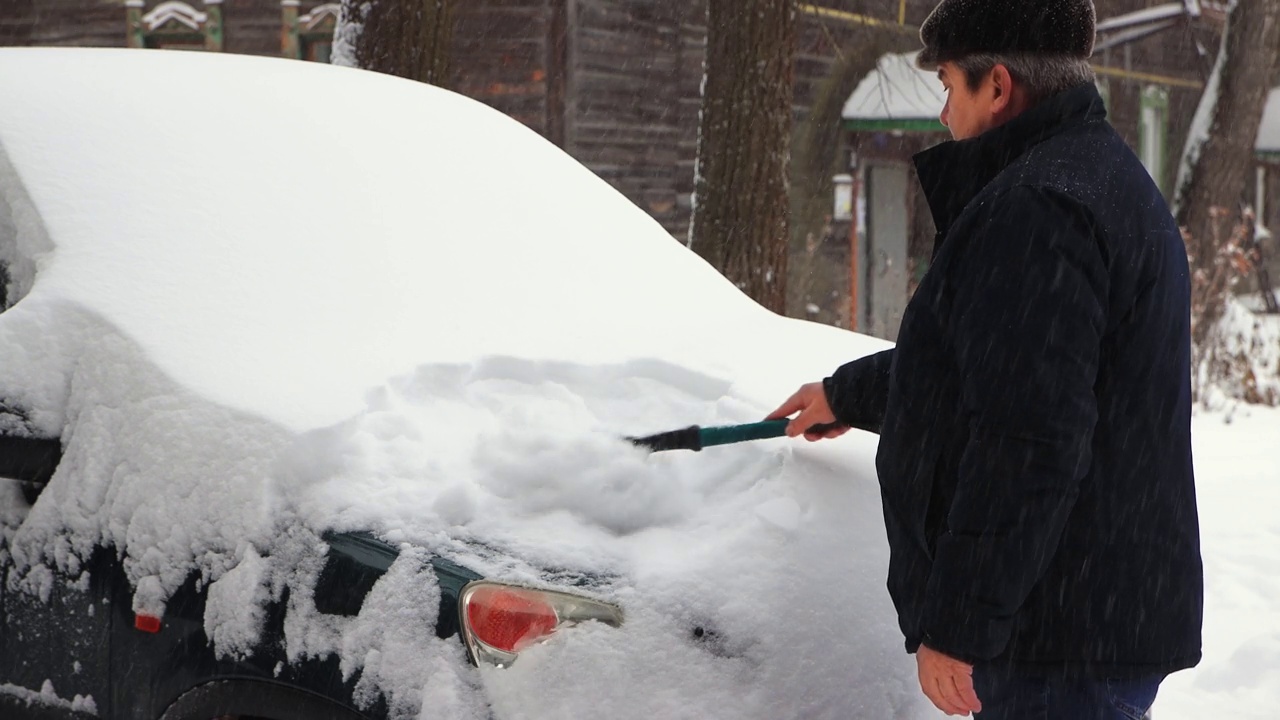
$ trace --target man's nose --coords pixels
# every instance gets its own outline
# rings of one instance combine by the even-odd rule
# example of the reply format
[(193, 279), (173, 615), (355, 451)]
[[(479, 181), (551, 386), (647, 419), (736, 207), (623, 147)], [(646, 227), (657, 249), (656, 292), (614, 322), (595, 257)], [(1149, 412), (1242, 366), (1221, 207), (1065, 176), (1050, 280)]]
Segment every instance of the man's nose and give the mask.
[(944, 104), (944, 106), (939, 117), (940, 122), (946, 127), (949, 127), (949, 102)]

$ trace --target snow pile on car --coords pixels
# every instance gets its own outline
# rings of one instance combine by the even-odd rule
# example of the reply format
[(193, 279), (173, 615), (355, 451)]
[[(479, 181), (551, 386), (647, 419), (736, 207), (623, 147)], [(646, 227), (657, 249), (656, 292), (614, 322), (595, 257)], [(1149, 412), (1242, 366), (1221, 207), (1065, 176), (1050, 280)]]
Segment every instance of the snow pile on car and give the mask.
[[(0, 395), (29, 410), (35, 426), (65, 438), (66, 457), (43, 500), (18, 524), (6, 520), (23, 588), (39, 593), (55, 568), (74, 574), (91, 546), (105, 542), (125, 552), (137, 610), (156, 613), (193, 569), (210, 582), (206, 629), (222, 653), (244, 653), (258, 637), (263, 602), (294, 586), (286, 637), (292, 656), (338, 653), (345, 671), (361, 670), (366, 694), (385, 692), (397, 718), (428, 708), (461, 717), (566, 717), (916, 717), (922, 708), (883, 587), (885, 547), (871, 459), (875, 438), (861, 434), (818, 446), (779, 440), (689, 454), (647, 455), (619, 438), (685, 426), (755, 421), (793, 390), (883, 343), (775, 316), (758, 307), (610, 187), (525, 127), (477, 103), (438, 89), (349, 69), (246, 57), (143, 51), (0, 50), (0, 257), (11, 267), (10, 308), (0, 318)], [(546, 584), (558, 577), (596, 577), (595, 592), (627, 608), (623, 628), (577, 627), (526, 653), (507, 671), (471, 671), (456, 640), (433, 638), (435, 580), (420, 571), (421, 552), (441, 552), (495, 579)], [(306, 600), (327, 529), (371, 531), (407, 549), (354, 619), (320, 616)]]

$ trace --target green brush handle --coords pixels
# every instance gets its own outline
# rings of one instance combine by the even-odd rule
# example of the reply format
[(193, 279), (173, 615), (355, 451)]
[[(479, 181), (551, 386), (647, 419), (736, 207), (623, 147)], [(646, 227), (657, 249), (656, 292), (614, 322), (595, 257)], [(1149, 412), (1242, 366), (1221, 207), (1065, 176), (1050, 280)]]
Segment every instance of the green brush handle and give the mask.
[(700, 428), (701, 445), (706, 447), (780, 437), (784, 436), (789, 419), (779, 419), (746, 424)]
[[(631, 442), (655, 452), (674, 450), (688, 450), (699, 451), (705, 447), (780, 437), (784, 436), (789, 420), (785, 418), (746, 424), (703, 428), (697, 425), (644, 437), (634, 437), (626, 438)], [(840, 426), (832, 425), (815, 425), (808, 430), (813, 433), (822, 433)]]

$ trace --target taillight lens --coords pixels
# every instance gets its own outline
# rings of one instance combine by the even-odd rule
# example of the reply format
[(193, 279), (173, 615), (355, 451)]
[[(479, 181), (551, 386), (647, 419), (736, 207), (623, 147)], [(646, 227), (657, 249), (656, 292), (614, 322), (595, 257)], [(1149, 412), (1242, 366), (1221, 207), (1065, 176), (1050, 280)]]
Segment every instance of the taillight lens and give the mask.
[(527, 588), (486, 581), (476, 581), (467, 585), (460, 595), (460, 610), (464, 639), (474, 662), (505, 666), (513, 662), (519, 653), (531, 645), (546, 639), (563, 627), (594, 619), (615, 627), (622, 623), (622, 612), (616, 606), (572, 594)]
[(467, 623), (478, 640), (494, 648), (511, 653), (516, 653), (533, 643), (552, 634), (556, 630), (559, 620), (554, 608), (534, 593), (520, 589), (490, 585), (477, 588), (466, 605)]

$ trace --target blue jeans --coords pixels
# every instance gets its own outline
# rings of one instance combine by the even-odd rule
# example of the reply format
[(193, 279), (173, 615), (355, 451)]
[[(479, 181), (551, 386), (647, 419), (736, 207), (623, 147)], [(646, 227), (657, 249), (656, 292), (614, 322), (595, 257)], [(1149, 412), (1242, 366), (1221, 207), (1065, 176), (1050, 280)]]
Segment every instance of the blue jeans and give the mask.
[(1025, 668), (1011, 668), (1007, 665), (980, 664), (974, 668), (973, 678), (976, 693), (983, 707), (982, 712), (975, 715), (975, 720), (1141, 720), (1154, 702), (1163, 674), (1133, 679), (1103, 679), (1063, 675), (1063, 673)]

